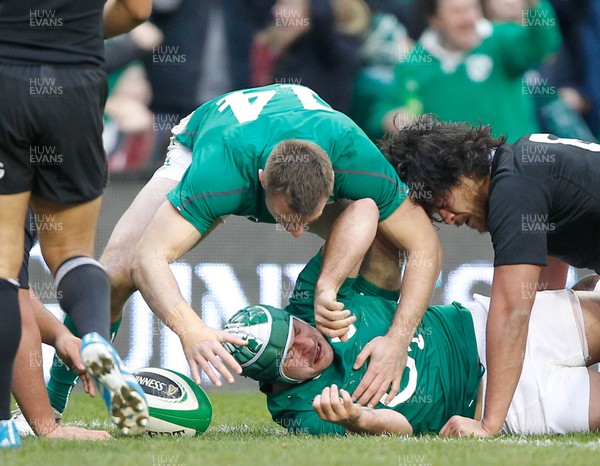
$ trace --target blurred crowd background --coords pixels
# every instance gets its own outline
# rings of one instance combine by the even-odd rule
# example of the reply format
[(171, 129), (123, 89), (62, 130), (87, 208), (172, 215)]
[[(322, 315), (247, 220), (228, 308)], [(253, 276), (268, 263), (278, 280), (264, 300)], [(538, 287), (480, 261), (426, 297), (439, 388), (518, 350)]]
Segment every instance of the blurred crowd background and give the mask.
[(526, 133), (547, 132), (563, 137), (596, 141), (600, 133), (600, 0), (188, 0), (154, 0), (151, 20), (129, 33), (106, 42), (106, 69), (110, 77), (110, 96), (106, 106), (104, 142), (112, 175), (145, 179), (162, 163), (171, 128), (201, 104), (228, 91), (273, 83), (300, 84), (310, 87), (335, 108), (351, 116), (375, 142), (388, 130), (404, 126), (421, 113), (435, 113), (445, 120), (491, 124), (496, 135), (505, 134), (511, 143)]

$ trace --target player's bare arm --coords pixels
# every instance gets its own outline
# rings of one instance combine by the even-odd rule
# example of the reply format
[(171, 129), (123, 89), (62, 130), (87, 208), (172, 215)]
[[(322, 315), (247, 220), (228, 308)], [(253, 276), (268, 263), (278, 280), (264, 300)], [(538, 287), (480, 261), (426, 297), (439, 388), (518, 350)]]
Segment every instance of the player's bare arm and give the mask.
[(44, 306), (35, 293), (30, 292), (29, 297), (31, 309), (39, 329), (42, 342), (54, 347), (60, 360), (74, 371), (80, 378), (84, 386), (84, 391), (94, 398), (96, 390), (95, 385), (87, 373), (80, 354), (81, 340), (75, 336), (53, 315)]
[(236, 372), (241, 373), (241, 367), (224, 348), (221, 344), (235, 337), (235, 344), (244, 344), (241, 339), (207, 327), (183, 297), (169, 266), (170, 263), (180, 258), (200, 241), (201, 235), (195, 227), (176, 211), (176, 209), (166, 200), (158, 210), (139, 243), (135, 253), (132, 268), (132, 278), (151, 309), (165, 324), (179, 336), (195, 382), (200, 383), (199, 366), (216, 386), (221, 386), (221, 381), (212, 369), (211, 364), (228, 382), (233, 383), (233, 377), (223, 362)]
[(353, 202), (340, 216), (336, 221), (330, 233), (323, 252), (323, 263), (315, 291), (315, 318), (317, 329), (329, 338), (340, 337), (343, 341), (347, 340), (344, 336), (355, 319), (348, 310), (343, 310), (343, 304), (337, 301), (337, 293), (342, 284), (347, 277), (357, 273), (362, 260), (374, 239), (377, 229), (379, 214), (377, 206), (373, 200), (367, 198)]
[(152, 12), (152, 0), (107, 0), (103, 12), (104, 36), (108, 38), (128, 32), (132, 29), (146, 21)]
[(568, 264), (553, 256), (548, 256), (548, 260), (547, 265), (542, 267), (539, 279), (539, 284), (538, 291), (563, 289), (566, 288), (566, 284), (569, 268)]
[(357, 357), (355, 367), (360, 367), (370, 357), (369, 369), (352, 395), (362, 405), (375, 405), (391, 387), (385, 401), (389, 402), (398, 391), (407, 356), (407, 349), (417, 327), (421, 321), (433, 293), (435, 281), (440, 271), (441, 259), (441, 247), (437, 234), (424, 210), (408, 198), (401, 205), (394, 213), (379, 225), (380, 230), (398, 249), (406, 251), (406, 264), (401, 286), (401, 299), (389, 332), (384, 336), (374, 339)]
[(487, 368), (488, 374), (484, 416), (480, 422), (456, 416), (450, 419), (441, 431), (441, 435), (460, 436), (470, 435), (489, 436), (497, 434), (501, 429), (521, 374), (526, 347), (529, 319), (534, 300), (540, 273), (540, 266), (521, 264), (496, 267), (494, 274), (490, 307), (487, 325)]
[(389, 409), (374, 409), (365, 407), (353, 402), (349, 393), (345, 390), (339, 388), (335, 385), (323, 389), (322, 393), (313, 400), (313, 407), (321, 420), (341, 425), (349, 432), (360, 434), (380, 435), (387, 434), (412, 435), (413, 431), (412, 427), (406, 418), (396, 411)]

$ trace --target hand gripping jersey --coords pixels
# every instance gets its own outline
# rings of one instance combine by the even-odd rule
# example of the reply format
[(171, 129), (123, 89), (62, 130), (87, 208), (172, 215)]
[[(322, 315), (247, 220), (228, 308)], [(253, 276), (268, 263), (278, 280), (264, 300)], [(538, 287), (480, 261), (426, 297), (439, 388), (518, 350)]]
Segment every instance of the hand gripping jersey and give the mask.
[[(451, 305), (429, 307), (409, 347), (407, 365), (402, 378), (399, 392), (388, 406), (379, 403), (375, 409), (393, 409), (404, 415), (411, 424), (415, 433), (438, 432), (452, 415), (474, 416), (478, 387), (484, 369), (479, 363), (471, 313), (456, 302)], [(334, 353), (333, 363), (319, 377), (274, 393), (271, 385), (262, 384), (261, 388), (267, 395), (268, 408), (276, 422), (295, 433), (326, 434), (344, 434), (346, 430), (342, 426), (320, 420), (312, 405), (313, 400), (324, 388), (333, 384), (352, 393), (366, 371), (366, 365), (356, 372), (352, 367), (356, 357), (367, 343), (374, 338), (387, 333), (395, 313), (396, 303), (388, 293), (359, 278), (355, 280), (346, 280), (337, 296), (357, 318), (350, 331), (348, 342), (342, 342), (337, 339), (330, 340)], [(323, 258), (318, 254), (308, 264), (298, 278), (294, 293), (286, 310), (314, 326), (314, 289)]]
[[(299, 139), (314, 143), (323, 149), (331, 159), (335, 175), (334, 192), (329, 200), (373, 198), (379, 207), (381, 221), (391, 215), (407, 196), (408, 189), (399, 179), (393, 167), (364, 133), (350, 118), (334, 110), (311, 90), (299, 85), (276, 85), (232, 92), (208, 102), (184, 119), (173, 130), (176, 140), (192, 151), (192, 163), (179, 184), (167, 196), (174, 207), (203, 234), (218, 216), (233, 214), (247, 217), (251, 220), (270, 223), (275, 222), (264, 205), (264, 191), (258, 179), (258, 170), (263, 169), (269, 156), (277, 144), (287, 139)], [(293, 158), (300, 154), (282, 153), (275, 156)]]

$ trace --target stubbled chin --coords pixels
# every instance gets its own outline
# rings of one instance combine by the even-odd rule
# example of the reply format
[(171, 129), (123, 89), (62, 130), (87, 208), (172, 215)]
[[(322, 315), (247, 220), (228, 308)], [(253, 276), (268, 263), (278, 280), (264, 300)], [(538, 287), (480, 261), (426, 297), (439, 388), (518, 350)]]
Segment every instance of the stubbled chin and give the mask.
[(481, 222), (478, 220), (474, 220), (473, 218), (469, 218), (467, 222), (463, 223), (471, 229), (475, 229), (476, 230), (480, 233), (487, 233), (488, 231), (487, 225), (483, 222)]
[(321, 358), (320, 362), (319, 360), (319, 365), (320, 365), (324, 368), (328, 367), (331, 364), (333, 360), (333, 351), (330, 345), (326, 344), (324, 344), (321, 348), (322, 353)]

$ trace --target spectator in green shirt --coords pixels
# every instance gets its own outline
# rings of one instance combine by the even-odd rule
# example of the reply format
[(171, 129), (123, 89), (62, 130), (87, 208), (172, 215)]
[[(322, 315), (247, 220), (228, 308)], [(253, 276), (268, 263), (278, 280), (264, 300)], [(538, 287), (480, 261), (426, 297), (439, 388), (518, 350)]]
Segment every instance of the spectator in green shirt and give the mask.
[(521, 23), (492, 23), (483, 18), (481, 7), (477, 0), (427, 0), (427, 11), (429, 26), (408, 56), (404, 57), (396, 67), (394, 82), (376, 107), (369, 120), (369, 132), (387, 130), (403, 125), (421, 113), (434, 113), (444, 120), (491, 124), (497, 135), (504, 134), (512, 142), (522, 134), (539, 132), (533, 99), (523, 78), (524, 72), (538, 66), (548, 54), (556, 50), (561, 40), (553, 10), (545, 0), (522, 11)]

